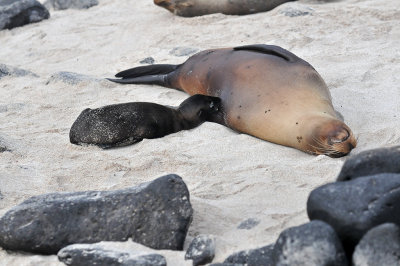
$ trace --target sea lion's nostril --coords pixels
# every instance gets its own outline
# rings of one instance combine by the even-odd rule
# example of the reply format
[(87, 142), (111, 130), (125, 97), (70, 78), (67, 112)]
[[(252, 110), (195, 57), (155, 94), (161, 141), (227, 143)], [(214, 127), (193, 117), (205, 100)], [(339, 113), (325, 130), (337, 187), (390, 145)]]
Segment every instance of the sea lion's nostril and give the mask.
[(356, 147), (351, 143), (348, 143), (348, 149), (351, 150)]

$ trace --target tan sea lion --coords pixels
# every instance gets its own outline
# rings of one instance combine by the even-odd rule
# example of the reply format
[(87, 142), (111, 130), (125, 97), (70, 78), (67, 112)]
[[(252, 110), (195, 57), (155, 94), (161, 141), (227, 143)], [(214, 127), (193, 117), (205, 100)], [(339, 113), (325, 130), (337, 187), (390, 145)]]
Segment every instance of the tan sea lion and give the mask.
[(176, 108), (169, 107), (153, 103), (145, 102), (134, 102), (110, 105), (94, 109), (87, 108), (81, 113), (73, 124), (70, 130), (70, 142), (74, 144), (91, 144), (99, 146), (103, 148), (122, 147), (142, 141), (144, 138), (148, 139), (159, 138), (169, 134), (194, 128), (206, 121), (214, 121), (220, 111), (220, 106), (221, 100), (216, 97), (201, 95), (193, 95), (184, 101)]
[(263, 12), (271, 10), (281, 4), (296, 0), (154, 0), (154, 3), (157, 5), (165, 8), (176, 15), (187, 17), (199, 16), (208, 14), (217, 13), (221, 13), (229, 15), (243, 15), (255, 13), (259, 12)]
[(281, 47), (261, 44), (231, 48), (215, 49), (203, 51), (191, 57), (184, 63), (180, 65), (156, 65), (137, 67), (120, 72), (116, 76), (122, 79), (111, 79), (117, 83), (138, 84), (156, 84), (185, 91), (190, 94), (203, 94), (221, 98), (223, 114), (218, 122), (235, 130), (275, 143), (296, 148), (303, 151), (314, 154), (323, 154), (333, 157), (340, 157), (349, 153), (356, 145), (356, 139), (348, 126), (343, 123), (333, 107), (329, 90), (324, 81), (315, 69), (307, 62)]

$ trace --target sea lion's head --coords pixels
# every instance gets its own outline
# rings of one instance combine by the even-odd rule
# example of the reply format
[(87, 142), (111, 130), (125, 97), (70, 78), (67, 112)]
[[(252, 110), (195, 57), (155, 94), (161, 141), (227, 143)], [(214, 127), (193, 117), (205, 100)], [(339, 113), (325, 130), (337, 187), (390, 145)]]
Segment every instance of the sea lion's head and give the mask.
[(317, 123), (314, 123), (313, 129), (307, 139), (307, 145), (308, 143), (307, 151), (314, 154), (321, 154), (326, 155), (330, 157), (336, 158), (344, 156), (348, 154), (352, 149), (356, 147), (357, 141), (352, 132), (350, 128), (343, 122), (337, 119), (333, 118), (325, 118), (316, 119)]
[(199, 124), (205, 121), (215, 121), (216, 117), (217, 117), (221, 110), (221, 98), (197, 94), (190, 97), (181, 103), (178, 109), (186, 121), (190, 121), (190, 122), (198, 125)]

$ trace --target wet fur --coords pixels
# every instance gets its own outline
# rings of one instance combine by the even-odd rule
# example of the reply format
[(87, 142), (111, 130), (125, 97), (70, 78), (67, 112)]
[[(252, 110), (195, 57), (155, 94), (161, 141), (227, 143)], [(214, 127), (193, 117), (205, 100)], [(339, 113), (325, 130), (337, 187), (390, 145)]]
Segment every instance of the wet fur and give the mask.
[(73, 124), (70, 131), (70, 142), (74, 144), (92, 144), (97, 145), (103, 148), (120, 147), (136, 143), (144, 139), (159, 138), (178, 131), (191, 129), (199, 125), (205, 121), (213, 121), (217, 118), (220, 111), (220, 99), (215, 97), (200, 95), (194, 95), (185, 100), (178, 108), (172, 108), (153, 103), (143, 102), (138, 102), (110, 105), (95, 109), (86, 109), (81, 113)]

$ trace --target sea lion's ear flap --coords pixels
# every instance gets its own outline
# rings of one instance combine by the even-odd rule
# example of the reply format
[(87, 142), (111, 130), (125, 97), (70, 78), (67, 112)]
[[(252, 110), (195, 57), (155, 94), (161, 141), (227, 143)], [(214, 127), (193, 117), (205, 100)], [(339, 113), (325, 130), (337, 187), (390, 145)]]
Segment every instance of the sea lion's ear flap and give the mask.
[(272, 55), (277, 56), (289, 62), (295, 62), (299, 60), (299, 58), (295, 55), (287, 50), (280, 47), (279, 46), (262, 44), (255, 44), (253, 45), (249, 45), (236, 47), (232, 48), (237, 51), (240, 50), (245, 50), (258, 52)]

